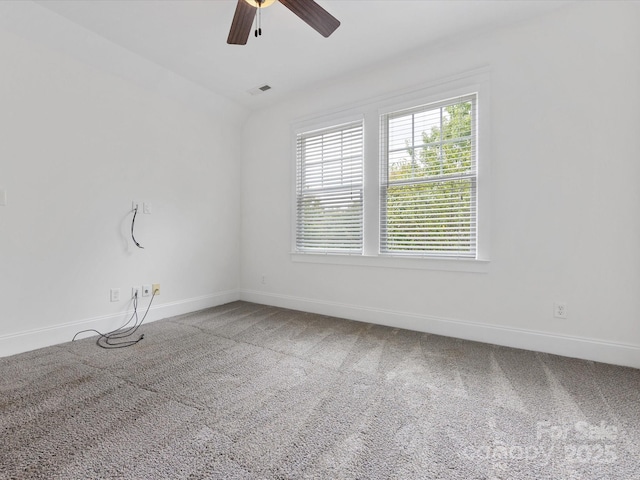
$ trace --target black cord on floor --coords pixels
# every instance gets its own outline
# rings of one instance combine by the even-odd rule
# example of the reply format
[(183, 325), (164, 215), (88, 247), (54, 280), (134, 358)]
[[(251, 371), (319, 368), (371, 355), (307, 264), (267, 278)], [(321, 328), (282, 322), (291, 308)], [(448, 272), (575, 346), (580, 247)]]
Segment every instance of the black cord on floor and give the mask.
[[(156, 295), (156, 291), (154, 290), (148, 306), (141, 320), (139, 320), (137, 308), (138, 304), (137, 292), (133, 299), (134, 312), (127, 322), (117, 329), (107, 333), (102, 333), (94, 329), (83, 330), (75, 334), (72, 340), (73, 342), (79, 334), (87, 332), (96, 332), (99, 336), (96, 343), (99, 347), (106, 349), (123, 348), (131, 346), (136, 344), (144, 338), (144, 333), (138, 339), (132, 340), (124, 340), (135, 334), (146, 318), (154, 299)], [(133, 326), (126, 328), (131, 322), (135, 318)]]

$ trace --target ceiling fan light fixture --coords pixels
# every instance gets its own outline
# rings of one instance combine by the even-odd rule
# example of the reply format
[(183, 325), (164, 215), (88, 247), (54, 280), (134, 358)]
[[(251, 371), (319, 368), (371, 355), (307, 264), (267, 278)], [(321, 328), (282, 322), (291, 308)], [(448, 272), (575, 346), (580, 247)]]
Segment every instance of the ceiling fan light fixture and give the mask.
[[(276, 0), (237, 0), (236, 8), (227, 40), (227, 44), (240, 45), (246, 45), (252, 25), (256, 19), (256, 28), (254, 32), (256, 37), (261, 35), (261, 9), (275, 3)], [(323, 36), (328, 38), (340, 25), (340, 21), (331, 15), (314, 0), (279, 0), (279, 2), (306, 23)]]
[(277, 0), (262, 0), (264, 1), (260, 2), (257, 0), (244, 0), (245, 2), (253, 7), (258, 8), (258, 7), (265, 8), (273, 4)]

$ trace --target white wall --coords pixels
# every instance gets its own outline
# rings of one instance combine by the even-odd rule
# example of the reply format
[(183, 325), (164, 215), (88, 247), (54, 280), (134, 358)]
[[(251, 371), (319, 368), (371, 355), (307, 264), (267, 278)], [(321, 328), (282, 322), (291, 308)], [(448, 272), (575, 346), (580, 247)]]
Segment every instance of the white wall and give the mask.
[[(246, 113), (232, 104), (88, 32), (32, 3), (3, 4), (3, 19), (0, 23), (0, 189), (7, 192), (7, 206), (0, 206), (0, 356), (70, 340), (75, 332), (84, 328), (108, 329), (122, 324), (131, 308), (130, 293), (132, 285), (161, 283), (161, 294), (155, 301), (149, 320), (239, 299), (240, 166), (239, 130)], [(130, 238), (131, 202), (135, 199), (152, 203), (152, 213), (136, 218), (136, 236), (145, 249), (136, 248)], [(111, 304), (108, 291), (115, 286), (121, 288), (122, 300)], [(63, 53), (57, 39), (75, 47), (75, 53)], [(140, 300), (145, 308), (148, 298)]]
[[(640, 367), (640, 188), (640, 143), (637, 139), (640, 128), (640, 4), (632, 2), (584, 2), (542, 18), (504, 30), (420, 50), (328, 85), (310, 87), (285, 103), (251, 115), (244, 129), (245, 146), (242, 170), (242, 214), (241, 285), (244, 299), (507, 345)], [(296, 121), (409, 87), (422, 88), (438, 79), (485, 65), (491, 70), (491, 205), (491, 262), (487, 273), (472, 273), (293, 262), (290, 255), (292, 162), (290, 127)], [(564, 320), (553, 319), (553, 301), (567, 302), (569, 318)]]
[[(0, 206), (0, 356), (65, 341), (81, 328), (118, 326), (132, 306), (126, 299), (131, 286), (155, 282), (162, 285), (151, 320), (239, 298), (491, 342), (640, 367), (640, 224), (639, 153), (640, 17), (638, 3), (586, 2), (523, 25), (406, 54), (384, 65), (320, 86), (313, 86), (277, 106), (252, 114), (240, 135), (246, 111), (54, 15), (31, 2), (0, 3), (0, 190), (7, 190), (8, 206)], [(408, 88), (423, 88), (436, 80), (483, 65), (491, 70), (491, 261), (487, 274), (291, 262), (290, 252), (291, 165), (290, 125), (295, 121)], [(145, 250), (136, 249), (129, 238), (132, 199), (151, 201), (154, 213), (138, 216), (137, 235)], [(569, 319), (562, 321), (552, 318), (552, 304), (559, 299), (568, 303)], [(109, 303), (109, 288), (121, 287), (123, 301)]]

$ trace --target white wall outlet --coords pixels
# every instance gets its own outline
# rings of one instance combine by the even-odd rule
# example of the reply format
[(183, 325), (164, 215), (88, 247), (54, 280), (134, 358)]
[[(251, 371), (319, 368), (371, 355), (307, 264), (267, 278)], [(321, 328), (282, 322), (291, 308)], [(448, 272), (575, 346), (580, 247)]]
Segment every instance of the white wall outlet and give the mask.
[(261, 284), (266, 285), (267, 282), (267, 278), (265, 274), (264, 273), (261, 277)]
[(142, 297), (146, 297), (150, 295), (151, 295), (152, 289), (152, 285), (148, 284), (144, 284), (146, 285), (142, 285)]
[(133, 212), (137, 209), (136, 208), (138, 209), (138, 213), (142, 213), (143, 205), (143, 203), (137, 200), (133, 200), (132, 203), (131, 212)]
[(558, 302), (554, 303), (554, 316), (555, 318), (566, 319), (567, 317), (567, 304), (564, 302)]
[(131, 298), (140, 298), (141, 294), (141, 288), (137, 286), (133, 286), (135, 287), (132, 287), (132, 294)]
[(120, 288), (112, 288), (110, 291), (110, 301), (112, 302), (116, 302), (120, 301)]
[(144, 202), (143, 205), (143, 213), (146, 214), (151, 214), (152, 212), (152, 204), (149, 202)]
[(160, 293), (160, 284), (158, 283), (156, 283), (152, 285), (152, 291), (154, 295), (159, 295)]

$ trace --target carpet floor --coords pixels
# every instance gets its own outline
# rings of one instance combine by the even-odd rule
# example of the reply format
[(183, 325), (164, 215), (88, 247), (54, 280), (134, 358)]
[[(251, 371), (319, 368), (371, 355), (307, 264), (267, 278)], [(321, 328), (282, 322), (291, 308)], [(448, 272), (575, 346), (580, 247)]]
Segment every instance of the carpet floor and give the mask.
[(0, 359), (0, 479), (442, 479), (623, 480), (640, 479), (640, 370), (490, 345), (243, 302), (237, 302), (144, 325), (145, 339), (133, 347), (115, 350), (98, 349), (93, 337)]

